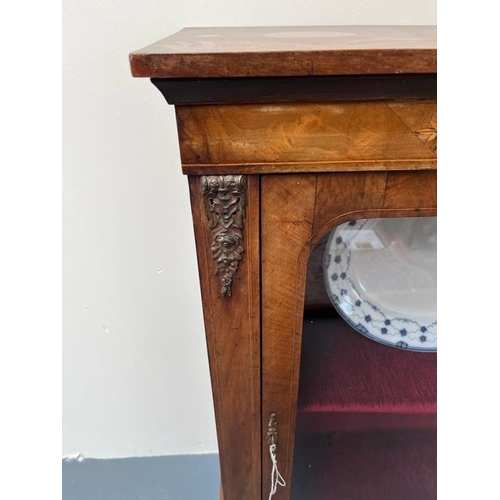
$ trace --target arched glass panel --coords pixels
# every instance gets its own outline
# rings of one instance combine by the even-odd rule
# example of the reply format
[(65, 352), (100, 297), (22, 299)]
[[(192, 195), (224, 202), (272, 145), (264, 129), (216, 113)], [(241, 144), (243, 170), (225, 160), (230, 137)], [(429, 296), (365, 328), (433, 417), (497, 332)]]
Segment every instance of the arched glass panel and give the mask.
[(407, 218), (367, 219), (350, 221), (332, 230), (317, 246), (309, 258), (304, 319), (292, 494), (294, 500), (310, 499), (375, 500), (408, 499), (423, 500), (436, 499), (436, 364), (437, 334), (436, 295), (436, 257), (437, 241), (436, 218)]

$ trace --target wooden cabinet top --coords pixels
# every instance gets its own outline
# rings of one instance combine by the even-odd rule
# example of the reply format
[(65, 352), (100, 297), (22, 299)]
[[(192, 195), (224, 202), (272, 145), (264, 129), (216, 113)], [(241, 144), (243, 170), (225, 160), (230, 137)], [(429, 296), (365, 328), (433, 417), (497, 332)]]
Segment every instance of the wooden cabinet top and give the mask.
[(436, 26), (325, 26), (303, 27), (248, 27), (214, 28), (186, 28), (145, 48), (130, 54), (130, 63), (133, 76), (156, 78), (200, 78), (263, 77), (404, 74), (413, 73), (437, 73)]

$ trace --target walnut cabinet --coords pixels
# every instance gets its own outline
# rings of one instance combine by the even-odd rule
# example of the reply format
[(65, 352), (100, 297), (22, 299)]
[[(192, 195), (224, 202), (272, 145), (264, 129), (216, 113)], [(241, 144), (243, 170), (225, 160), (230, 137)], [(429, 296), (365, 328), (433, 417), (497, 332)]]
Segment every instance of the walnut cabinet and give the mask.
[[(427, 424), (410, 429), (385, 429), (360, 437), (336, 427), (325, 428), (313, 411), (305, 416), (307, 430), (299, 430), (304, 403), (298, 389), (311, 371), (323, 382), (315, 390), (328, 394), (328, 384), (349, 384), (351, 367), (363, 371), (362, 346), (351, 348), (349, 361), (328, 380), (321, 379), (321, 362), (329, 346), (305, 347), (305, 337), (320, 338), (320, 333), (308, 333), (315, 325), (342, 336), (350, 328), (334, 315), (323, 290), (321, 259), (326, 236), (341, 223), (367, 218), (436, 216), (436, 156), (437, 144), (435, 27), (338, 26), (334, 27), (246, 28), (187, 28), (129, 56), (133, 76), (148, 77), (175, 109), (183, 174), (188, 175), (221, 465), (221, 498), (228, 500), (258, 500), (270, 498), (272, 464), (269, 446), (274, 442), (278, 468), (287, 486), (278, 486), (272, 499), (435, 499), (435, 355), (408, 353), (406, 359), (381, 351), (373, 354), (395, 367), (401, 358), (429, 387), (423, 396), (430, 407)], [(409, 460), (415, 477), (393, 486), (390, 478), (406, 476), (397, 469)], [(411, 457), (403, 453), (407, 436), (412, 436)], [(395, 445), (379, 458), (376, 446)], [(367, 380), (355, 391), (371, 391)], [(410, 481), (428, 486), (416, 492)], [(333, 453), (333, 467), (323, 456)], [(374, 408), (381, 407), (373, 390)], [(348, 431), (352, 416), (345, 414)], [(392, 416), (383, 417), (389, 428)], [(419, 455), (425, 463), (418, 467)]]

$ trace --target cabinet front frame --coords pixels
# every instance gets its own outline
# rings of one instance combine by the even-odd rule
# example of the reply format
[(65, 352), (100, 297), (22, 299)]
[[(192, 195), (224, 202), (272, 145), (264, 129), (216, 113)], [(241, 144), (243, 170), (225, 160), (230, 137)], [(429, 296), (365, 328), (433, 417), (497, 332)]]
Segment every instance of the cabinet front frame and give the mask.
[[(311, 251), (321, 238), (337, 225), (349, 220), (370, 217), (432, 216), (436, 214), (436, 151), (425, 126), (435, 121), (435, 100), (429, 98), (418, 101), (384, 101), (349, 103), (232, 104), (182, 105), (176, 107), (183, 171), (188, 174), (216, 421), (221, 468), (221, 498), (228, 500), (261, 500), (269, 497), (271, 466), (267, 438), (270, 413), (276, 413), (278, 425), (277, 459), (288, 486), (278, 489), (274, 500), (286, 500), (290, 498), (307, 264)], [(217, 191), (215, 195), (224, 197), (225, 182), (239, 177), (246, 186), (242, 192), (244, 216), (236, 233), (241, 249), (236, 257), (231, 253), (236, 269), (229, 278), (231, 294), (221, 288), (221, 265), (225, 269), (233, 264), (221, 264), (217, 228), (210, 212), (211, 194), (206, 191), (207, 179), (212, 179)], [(251, 163), (251, 152), (260, 144), (260, 161)], [(344, 118), (337, 124), (336, 112)]]

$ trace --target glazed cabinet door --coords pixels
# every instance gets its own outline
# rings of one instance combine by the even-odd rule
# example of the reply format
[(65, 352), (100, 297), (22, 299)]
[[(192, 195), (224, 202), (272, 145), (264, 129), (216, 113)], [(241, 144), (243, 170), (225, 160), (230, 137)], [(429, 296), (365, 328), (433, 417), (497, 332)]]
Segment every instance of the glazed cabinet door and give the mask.
[[(434, 299), (428, 291), (433, 289), (432, 259), (435, 252), (436, 171), (374, 171), (307, 174), (265, 175), (261, 177), (262, 443), (262, 498), (267, 499), (274, 488), (273, 500), (390, 499), (402, 498), (420, 500), (435, 498), (435, 360), (432, 320), (418, 318), (420, 334), (400, 326), (383, 324), (393, 318), (387, 309), (370, 310), (368, 299), (353, 296), (371, 280), (378, 288), (384, 274), (374, 256), (385, 255), (388, 279), (402, 251), (400, 242), (409, 247), (408, 270), (419, 258), (430, 270), (426, 276), (428, 288), (413, 301), (425, 311)], [(348, 272), (347, 260), (363, 274), (362, 266), (369, 270), (369, 277), (359, 286)], [(394, 346), (384, 345), (369, 338), (373, 324), (389, 338)], [(395, 304), (402, 294), (397, 292), (383, 304)], [(284, 481), (272, 475), (274, 459)], [(359, 307), (352, 322), (348, 316), (350, 306)]]

